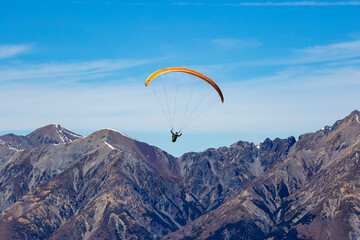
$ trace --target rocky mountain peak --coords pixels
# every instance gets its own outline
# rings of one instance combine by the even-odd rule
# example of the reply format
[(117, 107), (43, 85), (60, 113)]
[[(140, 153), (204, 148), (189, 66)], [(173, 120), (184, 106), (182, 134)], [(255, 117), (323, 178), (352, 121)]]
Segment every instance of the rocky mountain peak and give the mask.
[(355, 124), (359, 123), (360, 125), (360, 112), (358, 110), (354, 110), (354, 111), (344, 118), (340, 120), (336, 121), (332, 127), (334, 129), (341, 126), (342, 125), (346, 125)]
[[(100, 239), (114, 239), (114, 236), (102, 235), (105, 228), (113, 229), (124, 239), (138, 236), (142, 239), (153, 239), (149, 233), (160, 231), (155, 235), (157, 240), (163, 235), (180, 227), (186, 220), (186, 215), (182, 209), (182, 202), (177, 195), (176, 189), (180, 188), (177, 173), (178, 169), (175, 158), (159, 149), (131, 138), (119, 132), (108, 129), (102, 129), (86, 137), (64, 144), (50, 144), (25, 151), (17, 155), (0, 175), (0, 213), (0, 239), (5, 239), (12, 235), (19, 239), (26, 239), (28, 233), (17, 231), (15, 225), (19, 224), (30, 230), (37, 239), (49, 238), (51, 234), (56, 239), (67, 239), (72, 238), (87, 239), (91, 236)], [(42, 136), (47, 136), (59, 127), (51, 124), (35, 132)], [(2, 223), (10, 220), (16, 224), (8, 227)], [(26, 211), (18, 211), (19, 206), (27, 205)], [(46, 223), (40, 219), (45, 216)], [(39, 220), (29, 221), (35, 218)], [(25, 222), (20, 223), (24, 218)]]
[(64, 128), (61, 125), (57, 124), (50, 124), (48, 125), (37, 129), (26, 136), (29, 142), (32, 146), (37, 147), (44, 144), (51, 144), (68, 143), (73, 141), (82, 137), (82, 136), (78, 134)]
[(355, 119), (357, 123), (359, 123), (360, 125), (360, 111), (356, 110), (355, 110), (348, 116), (353, 120)]
[(356, 115), (360, 116), (360, 111), (356, 110), (355, 110), (349, 115), (351, 116), (352, 115)]
[(125, 134), (115, 130), (109, 129), (102, 129), (95, 132), (87, 137), (93, 141), (99, 141), (106, 142), (110, 144), (118, 145), (119, 148), (123, 148), (127, 146), (135, 143), (139, 141)]
[(118, 150), (122, 152), (134, 161), (139, 161), (144, 162), (162, 177), (172, 179), (178, 177), (179, 167), (176, 158), (158, 148), (137, 140), (121, 132), (115, 130), (109, 129), (104, 129), (97, 131), (86, 137), (88, 145), (103, 145), (109, 148), (114, 150)]
[[(356, 110), (346, 117), (316, 132), (304, 134), (296, 141), (294, 137), (283, 139), (266, 139), (259, 144), (242, 141), (233, 144), (229, 147), (211, 148), (204, 151), (187, 153), (176, 159), (160, 149), (110, 129), (102, 129), (86, 137), (82, 137), (54, 124), (38, 129), (25, 137), (10, 135), (0, 136), (0, 155), (3, 159), (4, 167), (0, 174), (0, 239), (25, 239), (29, 238), (46, 239), (273, 239), (360, 239), (359, 201), (360, 112)], [(20, 151), (9, 146), (29, 139), (42, 146), (36, 147), (28, 142), (31, 149)]]
[(293, 150), (295, 151), (301, 148), (310, 150), (311, 149), (325, 148), (332, 151), (335, 148), (344, 148), (352, 144), (358, 140), (360, 135), (360, 112), (356, 110), (344, 118), (337, 121), (331, 126), (326, 126), (316, 132), (308, 133), (299, 136), (299, 139)]

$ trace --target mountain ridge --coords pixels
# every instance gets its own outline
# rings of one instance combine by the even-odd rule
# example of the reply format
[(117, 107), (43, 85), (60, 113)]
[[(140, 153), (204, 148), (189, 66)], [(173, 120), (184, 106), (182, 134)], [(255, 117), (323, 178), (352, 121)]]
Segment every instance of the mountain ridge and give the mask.
[[(341, 166), (336, 160), (342, 160), (340, 152), (352, 151), (349, 155), (358, 156), (359, 147), (360, 124), (355, 120), (359, 111), (355, 111), (343, 119), (335, 122), (330, 131), (319, 130), (315, 132), (302, 135), (289, 151), (289, 156), (282, 161), (278, 162), (267, 172), (262, 173), (259, 177), (248, 183), (247, 187), (243, 189), (240, 194), (212, 212), (206, 214), (179, 230), (168, 235), (165, 239), (191, 239), (195, 236), (202, 239), (221, 239), (227, 236), (235, 236), (241, 234), (253, 239), (261, 239), (270, 238), (281, 239), (286, 238), (299, 239), (303, 238), (326, 239), (323, 235), (317, 235), (312, 230), (325, 227), (319, 225), (307, 231), (302, 230), (318, 215), (312, 215), (307, 211), (302, 210), (303, 203), (298, 203), (300, 212), (293, 213), (296, 218), (287, 223), (277, 221), (278, 216), (281, 220), (292, 205), (288, 200), (305, 186), (314, 186), (311, 180), (314, 176), (320, 178), (318, 172), (334, 170), (329, 167), (337, 163)], [(348, 239), (341, 235), (337, 235), (337, 229), (328, 231), (331, 232), (325, 236), (337, 236), (333, 239)], [(330, 179), (322, 179), (323, 184), (327, 184)], [(353, 235), (359, 237), (360, 233), (357, 229)], [(328, 154), (321, 149), (329, 150)], [(321, 140), (327, 143), (322, 145)], [(319, 150), (317, 144), (322, 146)], [(347, 136), (343, 139), (341, 135)], [(320, 152), (316, 155), (314, 151)], [(220, 221), (219, 216), (222, 216)]]
[[(260, 144), (239, 141), (228, 147), (210, 148), (202, 152), (190, 152), (176, 158), (158, 148), (139, 141), (115, 130), (103, 129), (84, 137), (74, 134), (64, 137), (68, 130), (60, 128), (55, 124), (47, 125), (49, 129), (43, 128), (31, 135), (33, 140), (32, 148), (26, 149), (22, 138), (11, 145), (0, 135), (0, 152), (2, 159), (8, 159), (0, 170), (0, 239), (65, 239), (102, 239), (106, 238), (135, 239), (249, 239), (285, 239), (325, 239), (329, 238), (343, 239), (360, 237), (358, 212), (360, 208), (359, 191), (358, 165), (360, 153), (360, 112), (356, 110), (344, 118), (315, 132), (301, 135), (297, 142), (293, 136), (285, 139), (266, 139)], [(17, 139), (14, 135), (5, 139)], [(68, 136), (79, 136), (75, 140)], [(23, 149), (12, 149), (13, 145)]]

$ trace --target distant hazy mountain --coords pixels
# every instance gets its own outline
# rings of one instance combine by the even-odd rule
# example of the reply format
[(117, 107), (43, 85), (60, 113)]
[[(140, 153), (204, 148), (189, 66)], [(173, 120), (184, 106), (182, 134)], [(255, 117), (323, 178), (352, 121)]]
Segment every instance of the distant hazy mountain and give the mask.
[(26, 136), (6, 135), (0, 137), (0, 239), (235, 239), (360, 239), (359, 201), (360, 171), (360, 112), (354, 111), (347, 117), (314, 133), (303, 134), (297, 142), (292, 136), (286, 139), (266, 140), (259, 145), (240, 141), (228, 147), (207, 150), (199, 153), (188, 153), (176, 158), (153, 146), (138, 141), (119, 132), (105, 129), (84, 137), (55, 124), (38, 129)]

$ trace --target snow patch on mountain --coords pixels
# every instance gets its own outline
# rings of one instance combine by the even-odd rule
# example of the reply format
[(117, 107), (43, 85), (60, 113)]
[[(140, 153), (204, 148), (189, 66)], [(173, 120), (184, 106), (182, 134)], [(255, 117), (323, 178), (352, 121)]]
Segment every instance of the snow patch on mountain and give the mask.
[(58, 129), (58, 133), (60, 138), (63, 142), (64, 143), (71, 142), (79, 138), (82, 138), (83, 136), (79, 134), (77, 134), (66, 129), (62, 127), (58, 124), (56, 124), (56, 128)]
[(357, 114), (355, 114), (357, 122), (360, 124), (360, 122), (359, 118)]
[(115, 149), (113, 146), (106, 142), (105, 143), (109, 148), (114, 149)]
[[(319, 130), (322, 131), (331, 131), (332, 129), (332, 127), (330, 126), (324, 126), (324, 127)], [(315, 133), (317, 132), (312, 132)]]
[(10, 149), (17, 151), (18, 151), (20, 150), (14, 147), (10, 144), (0, 139), (0, 144), (5, 146)]
[[(59, 128), (59, 132), (57, 132), (63, 144), (64, 142), (65, 144), (65, 141), (63, 137), (62, 137), (60, 133), (62, 133), (60, 129)], [(71, 139), (70, 141), (72, 141)]]

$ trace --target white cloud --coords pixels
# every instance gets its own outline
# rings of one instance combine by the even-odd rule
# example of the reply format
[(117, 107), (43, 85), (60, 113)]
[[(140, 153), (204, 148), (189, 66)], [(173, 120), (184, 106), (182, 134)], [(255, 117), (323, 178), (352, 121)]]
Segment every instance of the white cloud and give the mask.
[(143, 83), (143, 79), (138, 79), (133, 85), (123, 84), (121, 78), (118, 84), (108, 84), (83, 87), (69, 84), (59, 87), (49, 85), (45, 86), (25, 84), (16, 84), (4, 88), (0, 87), (0, 105), (1, 113), (0, 124), (2, 132), (10, 132), (18, 130), (32, 130), (50, 123), (58, 123), (69, 129), (84, 134), (89, 134), (97, 130), (105, 128), (117, 129), (131, 136), (159, 147), (176, 155), (186, 152), (204, 150), (208, 147), (218, 147), (231, 144), (239, 140), (252, 141), (259, 143), (268, 137), (272, 138), (279, 137), (283, 138), (317, 130), (326, 125), (331, 125), (337, 120), (345, 116), (355, 109), (359, 109), (358, 98), (358, 93), (360, 89), (360, 70), (354, 66), (343, 68), (309, 68), (297, 71), (293, 69), (286, 69), (264, 79), (252, 79), (252, 81), (223, 83), (221, 87), (225, 97), (225, 103), (215, 105), (205, 113), (201, 115), (184, 131), (184, 135), (181, 140), (182, 145), (169, 145), (170, 141), (169, 126), (156, 99), (150, 89), (146, 88)]
[(213, 39), (212, 42), (222, 48), (226, 50), (228, 50), (236, 48), (251, 48), (258, 47), (262, 45), (260, 42), (256, 41), (246, 41), (238, 39), (230, 38), (222, 38), (220, 39)]
[[(221, 84), (225, 99), (225, 104), (217, 104), (193, 122), (185, 131), (183, 141), (197, 141), (202, 135), (211, 134), (216, 139), (221, 137), (214, 134), (230, 134), (234, 137), (229, 141), (216, 144), (230, 144), (238, 140), (262, 142), (266, 137), (285, 137), (318, 130), (324, 126), (332, 124), (355, 109), (359, 109), (358, 99), (357, 95), (360, 89), (360, 71), (357, 67), (323, 68), (310, 67), (302, 70), (286, 69), (266, 78), (253, 79), (245, 82), (235, 81)], [(161, 145), (170, 142), (167, 122), (156, 99), (151, 91), (143, 85), (143, 79), (139, 79), (132, 85), (122, 83), (121, 78), (118, 84), (105, 84), (101, 86), (88, 86), (84, 88), (80, 86), (66, 85), (60, 87), (23, 84), (12, 85), (5, 88), (0, 87), (1, 131), (26, 130), (32, 130), (50, 123), (59, 123), (72, 130), (88, 133), (104, 128), (117, 129), (126, 133), (138, 133), (129, 135), (174, 152), (178, 152), (173, 146)], [(209, 147), (210, 139), (202, 139), (203, 148)], [(154, 140), (152, 135), (163, 133), (159, 139)], [(199, 134), (193, 139), (185, 139), (190, 134)], [(187, 151), (195, 150), (193, 146), (188, 146)]]
[(29, 45), (19, 44), (21, 45), (12, 45), (8, 44), (10, 45), (0, 45), (0, 59), (9, 58), (14, 56), (25, 52), (29, 50)]
[[(151, 101), (146, 97), (149, 92), (144, 86), (145, 79), (134, 79), (134, 74), (130, 77), (126, 74), (128, 69), (151, 62), (151, 60), (135, 59), (126, 60), (122, 59), (105, 59), (101, 60), (69, 62), (59, 62), (32, 64), (18, 62), (14, 64), (0, 66), (0, 106), (2, 117), (0, 123), (3, 129), (33, 129), (46, 124), (56, 122), (77, 129), (91, 129), (96, 130), (108, 127), (120, 129), (134, 129), (144, 121), (144, 115), (149, 108), (144, 107)], [(83, 82), (93, 78), (95, 85)], [(154, 120), (157, 116), (152, 110), (149, 114)]]
[[(225, 97), (225, 103), (217, 105), (201, 116), (186, 129), (186, 133), (229, 133), (233, 136), (239, 134), (236, 140), (250, 140), (251, 136), (257, 136), (261, 141), (268, 137), (285, 137), (316, 130), (328, 125), (350, 113), (352, 110), (360, 108), (357, 100), (360, 89), (360, 73), (358, 60), (353, 59), (359, 57), (360, 40), (312, 47), (296, 50), (294, 55), (278, 62), (282, 69), (271, 75), (246, 81), (235, 79), (242, 74), (234, 74), (232, 81), (219, 83)], [(0, 87), (0, 106), (2, 117), (0, 121), (1, 130), (34, 129), (49, 123), (57, 122), (72, 130), (84, 130), (90, 132), (103, 128), (117, 129), (126, 132), (136, 132), (145, 133), (164, 132), (168, 134), (168, 125), (159, 105), (151, 92), (143, 86), (144, 79), (135, 79), (131, 85), (119, 78), (119, 71), (148, 63), (149, 60), (108, 60), (102, 60), (68, 63), (56, 63), (4, 66), (0, 68), (0, 84), (5, 85)], [(219, 65), (209, 66), (195, 66), (189, 67), (212, 76), (223, 73), (225, 67), (229, 78), (235, 66)], [(108, 75), (118, 79), (117, 84), (88, 85), (84, 88), (72, 82), (92, 78), (100, 79)], [(39, 82), (35, 85), (30, 83), (34, 80), (53, 80), (70, 83), (62, 86), (50, 85)], [(328, 61), (330, 59), (334, 62), (324, 64), (302, 65), (309, 63)], [(15, 79), (16, 84), (5, 84)], [(337, 64), (340, 62), (348, 64)]]
[[(270, 66), (277, 65), (277, 71), (272, 74), (268, 73), (262, 77), (243, 79), (240, 74), (236, 74), (234, 66), (243, 67), (240, 63), (231, 65), (224, 65), (223, 69), (231, 70), (233, 74), (228, 74), (232, 80), (222, 84), (222, 89), (225, 99), (225, 103), (211, 119), (214, 129), (219, 129), (223, 132), (237, 132), (252, 136), (262, 136), (263, 138), (272, 136), (281, 137), (288, 137), (291, 133), (295, 135), (318, 130), (324, 126), (329, 125), (348, 114), (355, 109), (360, 109), (357, 96), (360, 90), (360, 41), (348, 41), (346, 42), (315, 46), (296, 50), (290, 55), (282, 59), (271, 59), (260, 62), (246, 63), (255, 67)], [(192, 130), (201, 129), (201, 125), (192, 128)], [(241, 80), (234, 77), (238, 75)]]
[(332, 2), (316, 1), (297, 1), (292, 2), (249, 2), (230, 4), (225, 4), (223, 5), (232, 6), (345, 6), (360, 5), (360, 1), (336, 1)]
[(168, 3), (144, 2), (140, 2), (126, 3), (115, 1), (90, 1), (92, 2), (86, 1), (72, 1), (73, 4), (81, 4), (104, 5), (124, 5), (147, 6), (171, 5), (184, 6), (217, 6), (215, 7), (222, 6), (228, 6), (232, 7), (233, 6), (237, 7), (244, 6), (353, 6), (360, 5), (360, 1), (293, 1), (295, 2), (289, 1), (277, 2), (273, 1), (255, 2), (226, 3), (217, 3), (199, 2), (201, 1), (195, 2), (189, 2), (183, 1)]
[[(99, 86), (89, 86), (85, 87), (69, 85), (65, 85), (60, 87), (50, 86), (28, 85), (21, 84), (8, 87), (5, 89), (0, 87), (0, 95), (2, 99), (0, 102), (1, 116), (0, 123), (2, 130), (7, 129), (34, 129), (43, 125), (56, 122), (74, 129), (91, 129), (94, 131), (103, 128), (110, 128), (128, 130), (134, 130), (141, 128), (146, 131), (146, 124), (149, 120), (154, 121), (158, 118), (161, 125), (162, 116), (160, 109), (149, 107), (152, 103), (155, 107), (156, 101), (153, 97), (151, 91), (144, 86), (143, 81), (139, 81), (136, 85), (116, 84), (106, 84)], [(154, 129), (159, 129), (157, 125)]]
[(334, 68), (309, 68), (303, 71), (284, 70), (269, 77), (249, 80), (250, 81), (229, 83), (224, 85), (222, 89), (225, 97), (225, 102), (222, 108), (218, 108), (218, 113), (212, 119), (212, 124), (223, 131), (229, 131), (249, 133), (255, 135), (261, 133), (264, 137), (282, 133), (290, 134), (299, 133), (304, 133), (317, 130), (326, 125), (330, 125), (335, 121), (345, 116), (355, 109), (360, 109), (357, 96), (360, 89), (360, 70), (355, 66), (350, 67)]
[(303, 49), (295, 50), (295, 51), (298, 56), (298, 62), (310, 63), (315, 62), (319, 62), (339, 60), (354, 58), (360, 57), (360, 40), (355, 41), (351, 41), (320, 46), (316, 46)]
[(7, 65), (0, 67), (0, 82), (11, 81), (21, 81), (25, 82), (35, 80), (39, 82), (43, 80), (72, 81), (77, 81), (102, 77), (108, 75), (114, 74), (114, 72), (137, 66), (142, 65), (148, 62), (148, 60), (121, 60), (117, 59), (113, 60), (106, 59), (102, 60), (68, 63), (51, 63), (27, 64)]
[(321, 45), (304, 48), (300, 49), (296, 49), (292, 50), (288, 56), (282, 58), (278, 58), (264, 59), (257, 61), (249, 61), (241, 63), (234, 63), (233, 66), (250, 66), (254, 67), (259, 66), (289, 66), (313, 64), (325, 64), (335, 66), (339, 66), (359, 63), (360, 53), (360, 40), (354, 40), (356, 41), (351, 41), (336, 43), (325, 45)]
[(360, 5), (360, 1), (336, 1), (332, 2), (328, 1), (296, 1), (292, 2), (288, 1), (280, 2), (274, 2), (268, 1), (266, 2), (253, 2), (231, 3), (221, 3), (215, 4), (203, 3), (177, 2), (173, 3), (174, 5), (185, 6), (211, 6), (222, 7), (220, 6), (227, 7), (232, 7), (253, 6), (265, 7), (268, 6), (355, 6)]
[[(144, 86), (145, 79), (139, 80), (134, 78), (134, 73), (130, 78), (126, 71), (130, 68), (148, 63), (152, 60), (132, 59), (127, 60), (121, 59), (104, 59), (91, 61), (75, 62), (59, 62), (32, 64), (17, 62), (13, 64), (4, 65), (0, 67), (0, 107), (2, 117), (0, 123), (3, 129), (33, 129), (46, 124), (56, 122), (77, 129), (91, 129), (96, 130), (107, 127), (117, 128), (114, 124), (124, 124), (117, 129), (131, 129), (142, 121), (144, 116), (139, 117), (137, 121), (131, 118), (145, 112), (144, 106), (149, 103), (149, 99), (145, 99)], [(83, 82), (94, 78), (94, 84)]]

